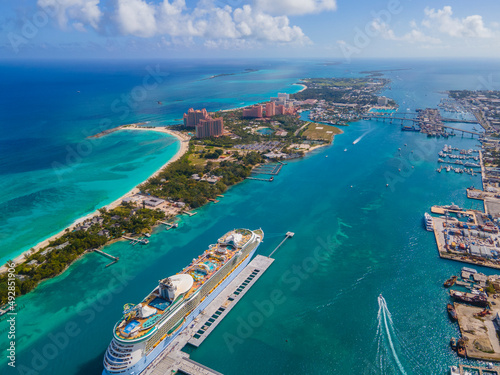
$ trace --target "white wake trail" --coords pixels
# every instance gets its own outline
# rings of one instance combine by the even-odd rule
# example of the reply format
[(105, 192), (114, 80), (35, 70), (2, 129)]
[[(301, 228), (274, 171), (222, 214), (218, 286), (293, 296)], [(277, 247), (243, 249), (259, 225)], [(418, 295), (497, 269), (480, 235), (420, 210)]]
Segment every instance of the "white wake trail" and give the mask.
[(390, 327), (388, 322), (389, 320), (391, 327), (393, 324), (392, 319), (385, 300), (381, 294), (378, 298), (379, 308), (378, 318), (379, 320), (379, 326), (377, 329), (377, 333), (379, 333), (379, 328), (382, 328), (382, 324), (385, 330), (391, 351), (399, 369), (403, 375), (407, 375), (407, 374), (397, 354), (393, 343), (392, 338)]

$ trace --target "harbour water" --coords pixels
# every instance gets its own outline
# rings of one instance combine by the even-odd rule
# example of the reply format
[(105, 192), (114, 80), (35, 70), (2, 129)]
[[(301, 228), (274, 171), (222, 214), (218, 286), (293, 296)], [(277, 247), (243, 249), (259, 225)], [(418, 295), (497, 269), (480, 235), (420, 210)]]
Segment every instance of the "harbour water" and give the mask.
[[(8, 374), (32, 369), (39, 374), (99, 374), (102, 369), (102, 356), (111, 338), (111, 332), (126, 302), (139, 302), (162, 277), (178, 272), (221, 234), (234, 227), (263, 228), (266, 237), (258, 252), (267, 256), (289, 230), (296, 233), (275, 255), (276, 261), (202, 345), (191, 353), (191, 358), (225, 374), (444, 374), (449, 366), (459, 361), (448, 345), (449, 337), (458, 335), (457, 326), (449, 322), (445, 307), (448, 299), (441, 282), (461, 268), (461, 264), (439, 259), (432, 234), (424, 230), (422, 218), (431, 205), (455, 203), (465, 207), (480, 208), (479, 204), (466, 198), (465, 187), (481, 184), (478, 176), (436, 173), (438, 153), (445, 143), (461, 148), (475, 148), (477, 140), (459, 136), (447, 139), (430, 139), (418, 133), (399, 131), (399, 125), (373, 121), (361, 121), (342, 128), (345, 133), (336, 137), (333, 144), (287, 164), (273, 182), (246, 181), (230, 189), (220, 201), (197, 210), (198, 215), (183, 218), (177, 230), (158, 229), (146, 247), (133, 247), (124, 242), (114, 244), (105, 251), (121, 258), (119, 262), (104, 270), (107, 260), (97, 254), (87, 254), (61, 276), (43, 283), (36, 291), (18, 299), (20, 309), (17, 316), (16, 369), (7, 369)], [(298, 91), (292, 84), (300, 77), (354, 75), (363, 70), (406, 68), (410, 70), (385, 73), (393, 82), (384, 95), (396, 100), (402, 110), (436, 106), (446, 89), (476, 89), (480, 78), (497, 73), (495, 64), (470, 62), (458, 64), (402, 61), (396, 62), (359, 62), (348, 65), (323, 65), (317, 61), (235, 63), (230, 66), (195, 66), (183, 79), (175, 76), (172, 89), (162, 88), (171, 98), (180, 97), (189, 102), (185, 107), (204, 105), (213, 110), (255, 102), (284, 91)], [(198, 79), (228, 70), (238, 72), (258, 66), (261, 71), (198, 81)], [(172, 101), (171, 107), (164, 110), (165, 123), (179, 117), (185, 109)], [(134, 111), (134, 121), (163, 121), (163, 114), (150, 115)], [(218, 87), (212, 98), (202, 98), (199, 88)], [(0, 335), (6, 336), (7, 321), (0, 321)]]

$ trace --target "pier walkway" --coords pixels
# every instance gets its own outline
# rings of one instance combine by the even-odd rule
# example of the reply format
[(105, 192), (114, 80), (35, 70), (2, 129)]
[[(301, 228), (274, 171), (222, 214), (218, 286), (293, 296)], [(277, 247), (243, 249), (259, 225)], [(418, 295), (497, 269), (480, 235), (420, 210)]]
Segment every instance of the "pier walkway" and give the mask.
[(247, 292), (274, 261), (273, 259), (259, 255), (257, 255), (249, 264), (204, 311), (203, 319), (193, 328), (200, 327), (188, 342), (191, 346), (199, 347), (208, 336), (236, 304)]
[(490, 368), (475, 366), (466, 365), (460, 364), (459, 367), (460, 374), (463, 375), (467, 374), (469, 370), (473, 370), (479, 373), (479, 375), (500, 375), (500, 367), (494, 367)]
[(167, 348), (167, 349), (157, 357), (143, 373), (145, 375), (165, 375), (174, 373), (178, 371), (190, 375), (222, 375), (222, 374), (194, 361), (189, 358), (189, 354), (181, 351), (184, 346), (188, 344), (198, 347), (208, 336), (250, 288), (260, 277), (275, 260), (258, 254), (240, 273), (200, 314), (191, 325), (182, 331)]
[(105, 266), (105, 268), (106, 268), (112, 265), (117, 262), (118, 262), (119, 258), (120, 257), (115, 257), (98, 249), (93, 249), (92, 251), (96, 252), (100, 254), (113, 260), (113, 261)]
[(287, 232), (285, 237), (277, 247), (273, 250), (269, 256), (270, 259), (274, 253), (281, 247), (286, 240), (294, 236), (294, 233), (292, 232)]

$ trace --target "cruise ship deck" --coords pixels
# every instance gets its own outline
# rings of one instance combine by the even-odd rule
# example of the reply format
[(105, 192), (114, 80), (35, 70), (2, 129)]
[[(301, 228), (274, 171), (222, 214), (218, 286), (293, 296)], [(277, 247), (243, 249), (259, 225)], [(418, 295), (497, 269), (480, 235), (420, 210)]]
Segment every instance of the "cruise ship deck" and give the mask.
[[(136, 340), (146, 336), (152, 333), (157, 323), (160, 322), (165, 314), (169, 314), (172, 309), (183, 300), (187, 300), (202, 287), (204, 283), (208, 280), (219, 270), (234, 257), (237, 255), (241, 248), (249, 242), (252, 236), (252, 232), (248, 230), (235, 230), (227, 233), (218, 240), (217, 244), (212, 245), (197, 258), (193, 259), (193, 261), (178, 274), (169, 279), (174, 279), (179, 283), (180, 289), (184, 289), (188, 292), (177, 295), (170, 301), (161, 295), (161, 285), (154, 290), (138, 305), (128, 304), (125, 311), (123, 320), (117, 325), (115, 333), (118, 338), (125, 340)], [(160, 282), (166, 284), (168, 278)]]
[(176, 337), (167, 350), (158, 356), (148, 367), (143, 373), (143, 375), (163, 375), (178, 372), (194, 375), (221, 375), (220, 373), (209, 368), (190, 359), (188, 354), (181, 351), (187, 343), (196, 347), (200, 346), (208, 336), (243, 296), (256, 282), (275, 260), (266, 256), (257, 255), (240, 273), (205, 309), (195, 320), (194, 322)]

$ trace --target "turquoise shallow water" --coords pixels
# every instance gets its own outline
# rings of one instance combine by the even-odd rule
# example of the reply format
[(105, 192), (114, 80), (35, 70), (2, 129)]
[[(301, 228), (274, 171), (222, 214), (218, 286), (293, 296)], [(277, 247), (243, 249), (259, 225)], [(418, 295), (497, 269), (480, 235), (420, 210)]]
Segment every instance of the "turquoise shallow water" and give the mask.
[(0, 263), (5, 263), (7, 259), (14, 257), (34, 245), (38, 241), (57, 233), (75, 220), (113, 201), (145, 180), (165, 163), (177, 152), (179, 145), (175, 138), (166, 134), (147, 131), (120, 131), (99, 139), (87, 139), (69, 146), (66, 159), (62, 162), (53, 162), (49, 168), (41, 168), (35, 171), (12, 173), (0, 181), (0, 187), (2, 194), (1, 210), (7, 214), (0, 219), (2, 229), (0, 241), (3, 245), (0, 252)]
[[(113, 325), (120, 318), (123, 305), (128, 302), (138, 302), (155, 286), (158, 279), (177, 272), (220, 235), (235, 227), (263, 228), (267, 236), (257, 252), (265, 255), (270, 253), (288, 230), (297, 233), (275, 255), (276, 261), (204, 343), (191, 354), (192, 358), (225, 374), (399, 374), (403, 371), (408, 374), (444, 374), (448, 366), (459, 362), (448, 346), (449, 336), (457, 336), (457, 326), (450, 323), (444, 310), (448, 299), (441, 283), (463, 265), (439, 259), (432, 234), (424, 230), (422, 218), (431, 205), (455, 203), (467, 207), (479, 207), (477, 202), (466, 199), (464, 187), (481, 184), (479, 178), (466, 175), (436, 173), (438, 153), (445, 143), (464, 148), (474, 147), (478, 142), (469, 138), (429, 139), (419, 134), (399, 131), (398, 125), (372, 121), (362, 121), (342, 129), (345, 133), (335, 137), (334, 145), (317, 150), (303, 159), (289, 162), (272, 183), (246, 181), (230, 189), (219, 203), (200, 208), (196, 216), (182, 219), (180, 227), (174, 231), (158, 230), (147, 247), (133, 247), (126, 243), (117, 243), (106, 249), (121, 260), (108, 270), (103, 268), (107, 261), (97, 254), (89, 254), (74, 264), (61, 277), (45, 282), (35, 292), (19, 298), (17, 364), (34, 369), (41, 374), (100, 374), (102, 357), (110, 340)], [(413, 69), (393, 75), (391, 89), (383, 94), (397, 100), (403, 109), (435, 106), (447, 88), (475, 88), (478, 76), (494, 69), (485, 65), (480, 73), (469, 65), (443, 68), (414, 62)], [(324, 68), (313, 62), (296, 67), (281, 68), (276, 74), (331, 74), (352, 74), (356, 67), (348, 66)], [(386, 329), (376, 300), (382, 292), (392, 318)], [(267, 302), (273, 290), (278, 290), (282, 297), (270, 307)], [(4, 320), (0, 324), (0, 334), (4, 336), (7, 325)], [(369, 68), (360, 64), (359, 71)]]

